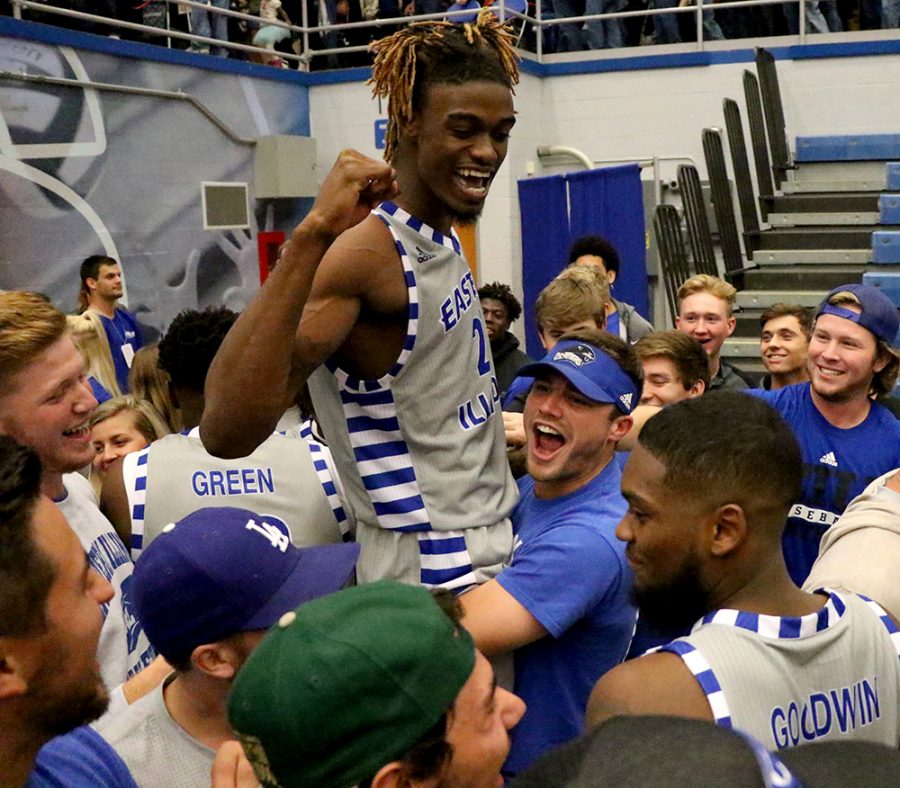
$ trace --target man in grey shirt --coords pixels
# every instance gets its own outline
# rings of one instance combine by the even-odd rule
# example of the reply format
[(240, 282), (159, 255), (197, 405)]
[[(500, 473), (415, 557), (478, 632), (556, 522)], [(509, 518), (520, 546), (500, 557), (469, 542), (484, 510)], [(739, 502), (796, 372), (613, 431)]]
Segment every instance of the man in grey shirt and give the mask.
[(140, 786), (207, 786), (216, 750), (223, 742), (235, 738), (226, 715), (226, 701), (234, 676), (269, 628), (283, 615), (308, 600), (340, 590), (352, 576), (359, 550), (356, 544), (332, 544), (299, 549), (292, 545), (286, 526), (280, 520), (241, 509), (224, 507), (202, 509), (167, 527), (142, 554), (135, 567), (133, 586), (136, 607), (146, 616), (148, 638), (174, 669), (161, 686), (130, 706), (117, 709), (96, 723), (97, 729), (123, 759)]

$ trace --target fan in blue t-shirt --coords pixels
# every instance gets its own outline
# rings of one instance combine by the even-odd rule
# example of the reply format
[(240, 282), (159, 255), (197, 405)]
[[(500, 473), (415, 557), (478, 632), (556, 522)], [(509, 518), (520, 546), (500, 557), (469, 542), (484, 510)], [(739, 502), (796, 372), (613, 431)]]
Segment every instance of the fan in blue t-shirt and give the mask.
[(836, 522), (846, 507), (873, 479), (900, 466), (900, 423), (887, 409), (872, 401), (871, 395), (890, 392), (897, 375), (898, 359), (891, 347), (900, 325), (897, 309), (883, 293), (867, 285), (851, 284), (833, 289), (819, 307), (808, 350), (809, 383), (798, 384), (770, 392), (758, 390), (749, 392), (771, 404), (789, 424), (801, 447), (805, 469), (801, 499), (792, 506), (783, 539), (784, 554), (792, 580), (801, 585), (815, 560), (822, 534)]

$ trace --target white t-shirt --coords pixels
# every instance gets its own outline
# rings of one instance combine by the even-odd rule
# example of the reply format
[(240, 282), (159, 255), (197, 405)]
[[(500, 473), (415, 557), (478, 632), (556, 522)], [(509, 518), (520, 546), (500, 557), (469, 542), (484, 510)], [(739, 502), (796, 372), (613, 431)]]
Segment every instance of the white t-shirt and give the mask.
[(127, 551), (111, 524), (98, 508), (90, 483), (79, 474), (71, 473), (63, 476), (66, 497), (56, 502), (81, 543), (90, 566), (110, 582), (114, 590), (114, 597), (103, 606), (104, 621), (98, 647), (98, 660), (104, 682), (109, 689), (116, 687), (151, 662), (155, 654), (135, 615), (130, 595), (133, 564)]
[(164, 689), (176, 676), (173, 672), (161, 685), (132, 705), (118, 708), (106, 715), (93, 725), (103, 738), (108, 742), (127, 765), (135, 781), (143, 788), (198, 788), (208, 786), (215, 752), (192, 737), (171, 718), (164, 702)]

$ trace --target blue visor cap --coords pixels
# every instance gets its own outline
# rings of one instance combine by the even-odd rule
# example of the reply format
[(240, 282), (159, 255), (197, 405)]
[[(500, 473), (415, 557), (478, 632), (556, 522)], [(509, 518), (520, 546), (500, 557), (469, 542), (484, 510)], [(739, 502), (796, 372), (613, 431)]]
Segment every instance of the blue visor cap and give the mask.
[(597, 403), (614, 404), (626, 414), (630, 414), (639, 403), (642, 387), (636, 384), (615, 360), (598, 348), (585, 342), (577, 340), (562, 340), (540, 361), (526, 365), (517, 372), (519, 376), (540, 377), (548, 371), (554, 371), (562, 375), (582, 394)]
[[(894, 345), (900, 325), (900, 315), (897, 308), (883, 292), (871, 286), (855, 283), (834, 288), (825, 298), (817, 311), (816, 317), (826, 313), (849, 320), (869, 330), (875, 337), (884, 341), (890, 345)], [(845, 307), (828, 304), (828, 300), (838, 292), (849, 292), (856, 296), (860, 303), (861, 313)]]

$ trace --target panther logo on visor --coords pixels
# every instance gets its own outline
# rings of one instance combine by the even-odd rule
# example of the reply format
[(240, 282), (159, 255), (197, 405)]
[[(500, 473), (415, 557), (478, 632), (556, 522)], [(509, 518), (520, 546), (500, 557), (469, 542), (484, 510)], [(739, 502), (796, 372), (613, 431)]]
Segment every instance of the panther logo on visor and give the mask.
[(579, 344), (571, 348), (559, 351), (553, 355), (553, 361), (566, 361), (578, 367), (594, 362), (596, 357), (594, 351), (588, 346), (584, 344)]

